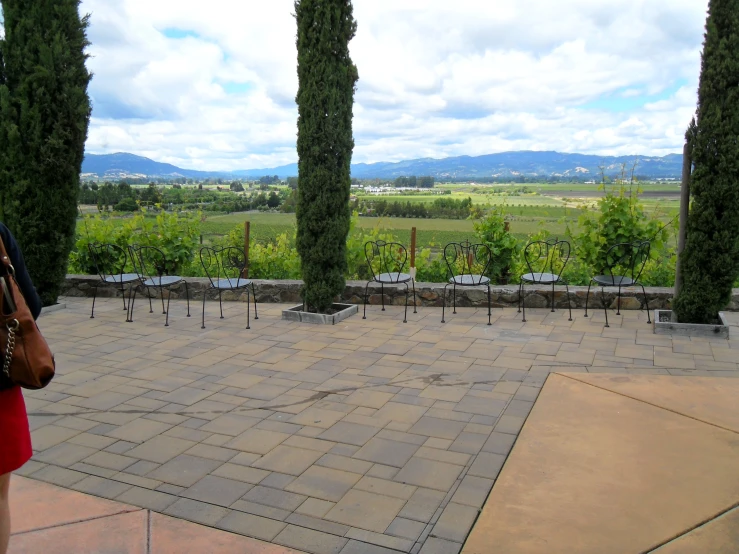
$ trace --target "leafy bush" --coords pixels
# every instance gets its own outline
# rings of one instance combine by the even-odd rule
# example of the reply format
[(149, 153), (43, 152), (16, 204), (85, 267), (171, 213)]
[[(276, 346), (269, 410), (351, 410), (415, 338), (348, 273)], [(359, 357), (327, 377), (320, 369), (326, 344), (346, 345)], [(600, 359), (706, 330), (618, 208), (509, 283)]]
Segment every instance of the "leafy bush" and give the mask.
[(575, 257), (586, 266), (599, 273), (608, 266), (606, 258), (608, 249), (615, 244), (649, 240), (651, 245), (651, 257), (655, 259), (661, 257), (670, 239), (674, 234), (672, 221), (666, 224), (661, 219), (662, 213), (657, 210), (648, 215), (638, 197), (640, 189), (631, 187), (622, 186), (616, 191), (610, 189), (597, 203), (597, 212), (584, 209), (578, 220), (579, 231), (574, 232), (567, 222), (567, 234), (570, 240)]
[(492, 256), (492, 261), (486, 274), (495, 282), (499, 282), (508, 276), (514, 259), (519, 249), (518, 242), (506, 228), (503, 207), (498, 206), (491, 209), (485, 217), (475, 222), (473, 226), (479, 240), (490, 248)]
[[(170, 272), (186, 276), (193, 275), (193, 266), (197, 264), (195, 258), (199, 241), (201, 217), (200, 213), (191, 215), (187, 214), (169, 213), (163, 211), (156, 215), (154, 221), (143, 214), (137, 214), (122, 225), (115, 225), (110, 218), (102, 215), (85, 216), (81, 231), (78, 235), (75, 247), (70, 256), (70, 271), (74, 273), (95, 274), (97, 270), (88, 250), (88, 245), (92, 243), (108, 243), (115, 244), (125, 249), (132, 244), (157, 247), (162, 250), (167, 260), (171, 262)], [(130, 259), (125, 271), (134, 271)]]

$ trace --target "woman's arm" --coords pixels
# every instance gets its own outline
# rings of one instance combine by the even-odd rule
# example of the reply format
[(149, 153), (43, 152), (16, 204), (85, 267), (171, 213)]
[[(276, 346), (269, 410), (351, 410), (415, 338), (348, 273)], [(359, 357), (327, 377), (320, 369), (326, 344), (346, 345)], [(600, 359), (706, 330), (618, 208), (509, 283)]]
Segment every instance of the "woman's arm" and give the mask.
[(0, 223), (0, 233), (7, 252), (15, 271), (15, 279), (35, 320), (41, 312), (42, 304), (26, 268), (22, 253), (15, 239), (10, 231), (4, 224)]

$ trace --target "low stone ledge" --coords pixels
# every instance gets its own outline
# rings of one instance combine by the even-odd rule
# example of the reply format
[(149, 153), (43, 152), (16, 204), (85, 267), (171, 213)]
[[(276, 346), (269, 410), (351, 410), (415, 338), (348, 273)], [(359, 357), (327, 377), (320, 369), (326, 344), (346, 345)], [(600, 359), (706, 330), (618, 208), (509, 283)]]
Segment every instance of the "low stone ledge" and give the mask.
[[(255, 280), (257, 303), (300, 303), (301, 280)], [(92, 297), (94, 288), (98, 286), (98, 297), (121, 297), (121, 290), (108, 285), (102, 285), (97, 276), (81, 275), (68, 275), (62, 288), (62, 295), (73, 297)], [(441, 307), (443, 302), (444, 283), (415, 283), (417, 306)], [(459, 307), (487, 307), (487, 291), (485, 287), (457, 287), (455, 304)], [(499, 286), (491, 286), (491, 307), (518, 307), (518, 285)], [(672, 287), (647, 287), (647, 293), (650, 309), (671, 309)], [(531, 287), (526, 287), (526, 308), (549, 308), (551, 296), (551, 287)], [(203, 290), (208, 300), (217, 300), (218, 292), (210, 288), (208, 278), (187, 278), (191, 300), (202, 300)], [(367, 282), (357, 281), (347, 281), (344, 293), (337, 301), (346, 303), (361, 304)], [(646, 308), (641, 288), (622, 289), (621, 309), (628, 310)], [(384, 290), (384, 300), (387, 305), (403, 305), (405, 301), (405, 285), (385, 286)], [(573, 309), (584, 309), (587, 287), (571, 286), (569, 298)], [(555, 307), (559, 309), (567, 308), (568, 302), (565, 286), (557, 286), (554, 295)], [(368, 287), (369, 304), (379, 305), (382, 301), (381, 285), (373, 283)], [(237, 291), (224, 291), (221, 298), (225, 301), (247, 301), (247, 293), (244, 289)], [(600, 287), (591, 289), (588, 307), (594, 309), (602, 309)], [(604, 301), (611, 307), (616, 308), (617, 288), (605, 287)], [(739, 289), (734, 289), (727, 311), (739, 311)], [(181, 284), (172, 288), (172, 299), (185, 298), (185, 286)], [(451, 285), (446, 289), (447, 305), (451, 305), (453, 291)], [(413, 304), (413, 297), (409, 294), (409, 305)], [(158, 293), (152, 290), (152, 297), (158, 297)]]

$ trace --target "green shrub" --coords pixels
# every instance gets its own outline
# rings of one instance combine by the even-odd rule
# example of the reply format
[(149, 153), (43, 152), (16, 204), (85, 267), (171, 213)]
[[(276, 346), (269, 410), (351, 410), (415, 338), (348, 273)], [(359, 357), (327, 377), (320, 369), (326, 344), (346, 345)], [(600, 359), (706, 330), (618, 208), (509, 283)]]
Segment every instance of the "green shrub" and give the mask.
[(474, 230), (479, 240), (490, 248), (492, 256), (492, 261), (488, 269), (487, 275), (495, 282), (499, 282), (508, 276), (515, 257), (519, 249), (518, 242), (505, 227), (505, 215), (501, 206), (497, 206), (490, 210), (485, 217), (474, 223)]

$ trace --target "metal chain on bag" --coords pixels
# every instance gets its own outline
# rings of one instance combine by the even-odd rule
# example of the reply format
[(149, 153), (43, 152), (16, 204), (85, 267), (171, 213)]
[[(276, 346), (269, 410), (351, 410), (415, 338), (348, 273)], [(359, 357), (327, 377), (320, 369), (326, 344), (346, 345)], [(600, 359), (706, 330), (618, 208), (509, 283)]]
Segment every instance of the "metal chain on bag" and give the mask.
[(3, 372), (7, 378), (10, 378), (9, 370), (11, 361), (15, 346), (15, 336), (20, 324), (16, 318), (7, 323), (8, 337), (4, 359), (3, 368)]

